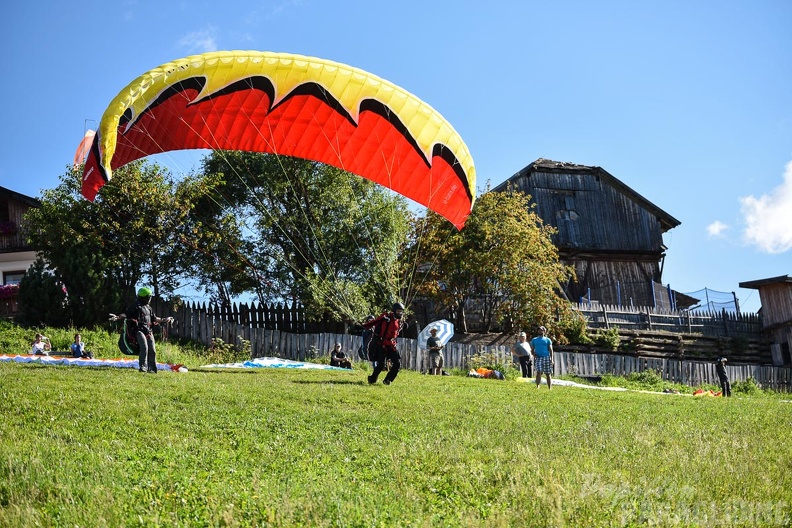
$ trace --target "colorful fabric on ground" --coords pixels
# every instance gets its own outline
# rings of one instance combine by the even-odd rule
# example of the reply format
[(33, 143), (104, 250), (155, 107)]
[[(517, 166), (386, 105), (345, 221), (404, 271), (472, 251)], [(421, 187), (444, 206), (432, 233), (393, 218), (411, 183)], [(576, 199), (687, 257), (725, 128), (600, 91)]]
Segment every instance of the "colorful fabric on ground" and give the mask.
[(202, 368), (283, 368), (306, 369), (339, 370), (349, 372), (349, 369), (322, 364), (296, 361), (271, 357), (261, 357), (239, 363), (217, 364), (204, 365)]
[[(97, 359), (77, 358), (60, 356), (6, 355), (0, 355), (0, 361), (5, 362), (30, 363), (36, 363), (46, 365), (76, 366), (81, 367), (104, 367), (127, 368), (139, 369), (139, 363), (137, 359), (128, 359), (124, 358), (114, 359)], [(157, 367), (158, 371), (168, 371), (187, 372), (187, 368), (183, 365), (174, 365), (163, 363), (157, 363)]]

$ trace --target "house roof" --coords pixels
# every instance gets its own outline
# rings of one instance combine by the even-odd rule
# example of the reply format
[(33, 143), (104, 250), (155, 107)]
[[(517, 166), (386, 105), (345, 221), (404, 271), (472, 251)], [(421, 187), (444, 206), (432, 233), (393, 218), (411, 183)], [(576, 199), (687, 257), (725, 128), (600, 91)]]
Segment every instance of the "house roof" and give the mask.
[(758, 289), (763, 286), (774, 284), (781, 284), (785, 283), (792, 284), (792, 278), (788, 275), (783, 275), (781, 276), (764, 279), (739, 283), (739, 287), (749, 289)]
[(633, 200), (646, 210), (656, 216), (660, 223), (664, 232), (680, 225), (681, 222), (648, 200), (618, 179), (600, 167), (581, 165), (569, 162), (561, 162), (539, 158), (493, 189), (493, 191), (504, 191), (508, 185), (512, 181), (535, 172), (561, 173), (565, 174), (576, 173), (589, 173), (599, 177), (605, 182)]
[(27, 196), (16, 192), (1, 186), (0, 187), (0, 196), (6, 196), (17, 201), (23, 202), (33, 207), (40, 207), (41, 203), (38, 199)]

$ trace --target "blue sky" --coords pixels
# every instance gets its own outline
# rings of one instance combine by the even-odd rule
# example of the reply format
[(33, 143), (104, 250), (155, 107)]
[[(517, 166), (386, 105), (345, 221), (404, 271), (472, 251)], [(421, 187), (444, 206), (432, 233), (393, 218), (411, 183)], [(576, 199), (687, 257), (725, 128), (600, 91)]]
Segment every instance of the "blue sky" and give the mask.
[[(634, 1), (412, 1), (227, 0), (222, 2), (78, 1), (14, 2), (5, 7), (0, 26), (0, 41), (5, 67), (0, 95), (5, 107), (0, 116), (0, 185), (33, 197), (58, 184), (87, 126), (95, 126), (110, 100), (133, 78), (161, 64), (193, 53), (229, 49), (250, 49), (304, 54), (346, 63), (377, 74), (419, 96), (447, 118), (466, 141), (476, 163), (479, 187), (498, 184), (538, 158), (600, 166), (680, 221), (681, 225), (665, 234), (667, 253), (662, 282), (683, 293), (705, 288), (737, 293), (744, 311), (759, 309), (758, 292), (740, 289), (737, 283), (792, 273), (792, 2), (787, 0), (638, 2)], [(190, 170), (190, 162), (180, 161), (172, 170)]]

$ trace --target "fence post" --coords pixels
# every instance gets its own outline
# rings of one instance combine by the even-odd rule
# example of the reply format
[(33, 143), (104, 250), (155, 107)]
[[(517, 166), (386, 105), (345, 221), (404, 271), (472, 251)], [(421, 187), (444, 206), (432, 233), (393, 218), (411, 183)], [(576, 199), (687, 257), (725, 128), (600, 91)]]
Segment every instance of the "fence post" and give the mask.
[(606, 305), (602, 305), (602, 311), (605, 324), (605, 328), (608, 329), (610, 328), (609, 323), (609, 321), (607, 313), (607, 309)]

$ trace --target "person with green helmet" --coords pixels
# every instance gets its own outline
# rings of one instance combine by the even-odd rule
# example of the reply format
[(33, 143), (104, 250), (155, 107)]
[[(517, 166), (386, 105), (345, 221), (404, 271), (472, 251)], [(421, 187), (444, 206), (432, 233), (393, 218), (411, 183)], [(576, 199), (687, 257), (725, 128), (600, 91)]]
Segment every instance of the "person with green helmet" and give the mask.
[(111, 320), (122, 319), (126, 318), (132, 326), (132, 330), (136, 336), (139, 348), (139, 372), (157, 373), (155, 342), (152, 331), (152, 325), (164, 322), (173, 322), (173, 317), (163, 318), (157, 317), (150, 305), (152, 290), (147, 287), (142, 287), (138, 290), (136, 302), (130, 306), (124, 314), (117, 315), (111, 314)]

